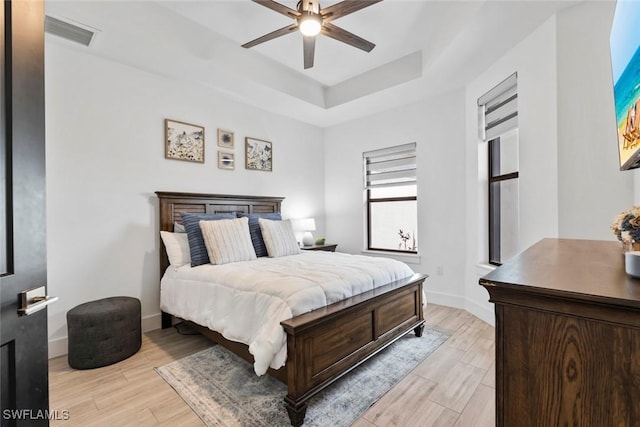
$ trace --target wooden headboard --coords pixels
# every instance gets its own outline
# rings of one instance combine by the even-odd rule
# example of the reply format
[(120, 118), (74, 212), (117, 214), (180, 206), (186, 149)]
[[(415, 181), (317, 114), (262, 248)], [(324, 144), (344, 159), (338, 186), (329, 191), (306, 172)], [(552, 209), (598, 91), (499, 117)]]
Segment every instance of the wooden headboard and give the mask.
[[(182, 223), (180, 212), (203, 213), (223, 213), (228, 212), (251, 213), (267, 213), (280, 212), (283, 197), (243, 196), (233, 195), (205, 194), (187, 193), (165, 192), (158, 191), (154, 193), (159, 197), (159, 230), (173, 232), (174, 223)], [(161, 243), (160, 248), (160, 276), (161, 278), (169, 264), (165, 247)]]

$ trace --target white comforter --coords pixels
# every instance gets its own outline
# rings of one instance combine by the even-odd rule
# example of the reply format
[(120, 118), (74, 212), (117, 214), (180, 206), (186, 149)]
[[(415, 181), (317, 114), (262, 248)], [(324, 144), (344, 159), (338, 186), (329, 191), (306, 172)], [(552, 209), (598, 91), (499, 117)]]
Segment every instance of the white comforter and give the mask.
[(404, 263), (390, 259), (317, 251), (305, 251), (298, 255), (275, 258), (263, 257), (253, 261), (239, 262), (220, 265), (204, 265), (193, 268), (187, 265), (179, 268), (169, 267), (161, 280), (161, 307), (163, 311), (207, 327), (222, 334), (225, 338), (247, 344), (255, 360), (254, 369), (259, 376), (267, 372), (268, 366), (277, 369), (283, 366), (286, 360), (286, 334), (279, 322), (411, 275), (413, 271)]

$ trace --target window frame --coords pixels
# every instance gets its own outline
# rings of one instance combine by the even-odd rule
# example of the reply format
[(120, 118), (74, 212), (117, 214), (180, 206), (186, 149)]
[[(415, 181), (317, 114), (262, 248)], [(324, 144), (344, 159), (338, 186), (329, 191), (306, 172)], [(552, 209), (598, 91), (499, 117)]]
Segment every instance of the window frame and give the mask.
[(376, 248), (371, 245), (372, 232), (371, 227), (371, 207), (372, 203), (391, 202), (395, 202), (416, 201), (416, 210), (417, 208), (417, 182), (407, 183), (407, 186), (412, 185), (416, 187), (416, 196), (387, 197), (375, 198), (371, 198), (371, 189), (366, 189), (366, 199), (367, 221), (367, 250), (407, 254), (417, 254), (419, 251), (397, 249), (381, 248)]
[[(363, 219), (366, 223), (363, 227), (363, 234), (366, 233), (366, 240), (362, 244), (366, 251), (373, 251), (389, 253), (415, 255), (419, 250), (411, 250), (375, 247), (371, 242), (375, 234), (372, 228), (373, 206), (378, 203), (415, 202), (415, 208), (416, 222), (418, 217), (417, 198), (417, 142), (413, 142), (362, 152), (364, 202), (363, 211)], [(383, 188), (407, 187), (407, 191), (377, 192)], [(414, 236), (417, 244), (417, 223)], [(378, 242), (386, 245), (388, 241)]]
[(500, 171), (500, 141), (501, 137), (498, 136), (488, 141), (488, 260), (489, 264), (497, 266), (502, 265), (500, 250), (501, 250), (501, 200), (500, 187), (491, 185), (493, 184), (519, 178), (519, 170), (514, 172), (503, 174)]

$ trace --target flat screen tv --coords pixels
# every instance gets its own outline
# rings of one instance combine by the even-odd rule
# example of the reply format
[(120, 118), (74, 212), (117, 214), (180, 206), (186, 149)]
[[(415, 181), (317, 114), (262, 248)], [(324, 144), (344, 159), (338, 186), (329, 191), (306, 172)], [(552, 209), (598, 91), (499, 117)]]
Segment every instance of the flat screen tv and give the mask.
[(621, 171), (640, 167), (640, 1), (630, 1), (618, 0), (616, 6), (610, 37), (610, 45), (617, 129), (617, 139)]

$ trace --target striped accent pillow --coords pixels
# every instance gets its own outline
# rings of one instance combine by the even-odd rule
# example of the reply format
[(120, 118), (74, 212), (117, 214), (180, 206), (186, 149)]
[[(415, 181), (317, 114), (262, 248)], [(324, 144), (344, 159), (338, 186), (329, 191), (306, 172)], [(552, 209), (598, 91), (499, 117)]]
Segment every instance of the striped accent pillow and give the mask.
[(251, 240), (248, 223), (248, 218), (229, 219), (213, 221), (200, 221), (200, 225), (211, 264), (224, 264), (234, 262), (253, 260), (257, 258)]
[(247, 217), (249, 220), (249, 227), (251, 238), (257, 257), (263, 257), (268, 256), (268, 254), (263, 238), (258, 219), (263, 218), (273, 220), (281, 220), (281, 213), (266, 213), (252, 214), (238, 213), (238, 218)]
[(276, 257), (299, 254), (301, 251), (296, 240), (290, 220), (276, 221), (260, 218), (259, 223), (264, 241), (268, 252), (269, 257)]
[(202, 220), (211, 221), (209, 220), (232, 219), (237, 217), (234, 213), (226, 213), (204, 214), (189, 213), (181, 212), (182, 221), (187, 233), (189, 244), (191, 262), (191, 266), (194, 267), (210, 263), (209, 258), (199, 223)]

